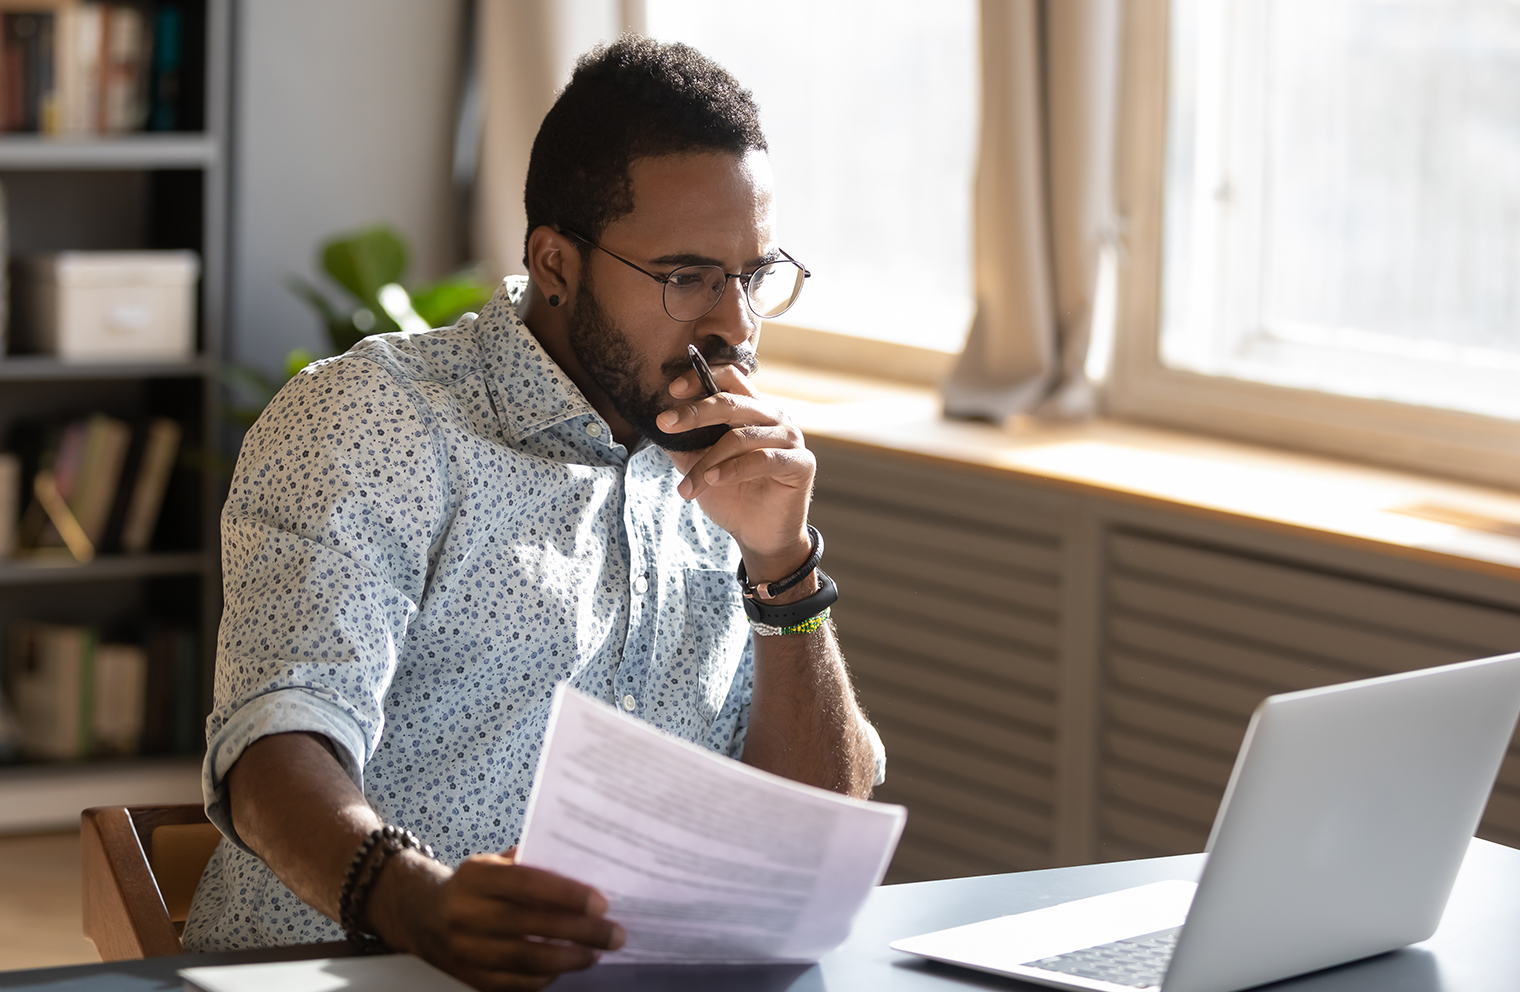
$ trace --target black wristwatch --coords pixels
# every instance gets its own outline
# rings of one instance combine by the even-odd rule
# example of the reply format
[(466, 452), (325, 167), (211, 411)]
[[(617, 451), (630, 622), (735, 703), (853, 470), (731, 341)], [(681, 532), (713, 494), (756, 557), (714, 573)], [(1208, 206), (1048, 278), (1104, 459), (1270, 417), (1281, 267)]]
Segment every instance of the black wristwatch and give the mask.
[[(749, 581), (744, 563), (740, 562), (737, 571), (737, 578), (743, 590), (745, 614), (756, 628), (766, 628), (760, 633), (780, 633), (781, 629), (795, 626), (820, 615), (838, 600), (838, 591), (834, 581), (818, 566), (824, 550), (824, 540), (817, 528), (808, 523), (807, 528), (811, 544), (809, 556), (795, 572), (778, 581), (766, 583), (753, 583)], [(819, 588), (815, 593), (805, 599), (786, 605), (770, 605), (759, 597), (760, 586), (764, 586), (768, 596), (772, 598), (800, 583), (807, 575), (817, 570)]]
[(780, 606), (768, 604), (755, 597), (746, 596), (743, 601), (745, 612), (750, 621), (757, 627), (764, 626), (780, 629), (795, 626), (820, 614), (831, 607), (838, 599), (837, 584), (819, 567), (817, 573), (819, 588), (814, 594), (796, 602)]

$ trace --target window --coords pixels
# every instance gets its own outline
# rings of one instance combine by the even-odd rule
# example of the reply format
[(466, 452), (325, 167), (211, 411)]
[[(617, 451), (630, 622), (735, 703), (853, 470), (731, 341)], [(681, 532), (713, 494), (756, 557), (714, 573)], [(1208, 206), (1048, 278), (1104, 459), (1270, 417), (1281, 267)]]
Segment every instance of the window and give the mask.
[(1180, 0), (1173, 9), (1162, 354), (1170, 367), (1520, 419), (1520, 6), (1508, 0), (1446, 4), (1404, 0), (1257, 0), (1224, 4), (1212, 0)]
[(805, 262), (814, 276), (785, 323), (951, 352), (960, 351), (972, 317), (971, 204), (979, 108), (978, 18), (975, 0), (883, 0), (865, 5), (776, 0), (761, 4), (717, 4), (701, 0), (647, 0), (647, 33), (656, 39), (690, 43), (725, 66), (755, 94), (767, 133), (777, 192), (781, 245)]
[(1160, 4), (1136, 4), (1127, 47), (1130, 121), (1166, 121), (1156, 134), (1128, 137), (1121, 194), (1134, 237), (1131, 270), (1121, 278), (1122, 313), (1112, 395), (1116, 411), (1512, 484), (1520, 473), (1520, 237), (1520, 5), (1510, 0), (1173, 0), (1167, 19)]

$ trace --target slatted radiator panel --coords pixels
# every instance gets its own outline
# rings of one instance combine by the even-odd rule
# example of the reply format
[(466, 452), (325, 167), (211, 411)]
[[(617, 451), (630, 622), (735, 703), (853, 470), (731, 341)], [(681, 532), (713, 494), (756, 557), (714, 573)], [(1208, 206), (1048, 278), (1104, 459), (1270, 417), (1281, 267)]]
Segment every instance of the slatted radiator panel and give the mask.
[(863, 705), (882, 735), (888, 755), (887, 780), (875, 797), (908, 806), (910, 820), (887, 880), (906, 881), (1043, 867), (1052, 862), (1057, 656), (1060, 635), (1061, 541), (1055, 516), (1020, 502), (998, 480), (858, 454), (844, 447), (815, 443), (821, 465), (812, 519), (826, 536), (825, 569), (838, 580), (842, 597), (833, 614)]
[[(1110, 860), (1202, 850), (1251, 712), (1265, 695), (1520, 650), (1520, 615), (1513, 611), (1213, 548), (1196, 547), (1156, 535), (1115, 531), (1108, 534), (1099, 803), (1100, 857)], [(1520, 758), (1513, 742), (1479, 836), (1520, 847)]]

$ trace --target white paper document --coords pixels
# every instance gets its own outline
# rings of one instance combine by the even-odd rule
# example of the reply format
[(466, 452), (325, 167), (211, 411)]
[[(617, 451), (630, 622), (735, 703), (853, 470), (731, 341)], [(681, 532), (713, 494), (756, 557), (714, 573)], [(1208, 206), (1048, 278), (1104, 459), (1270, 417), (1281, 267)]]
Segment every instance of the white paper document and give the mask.
[(603, 955), (602, 962), (729, 963), (765, 961), (812, 962), (844, 941), (867, 895), (885, 872), (906, 820), (904, 807), (851, 799), (754, 769), (673, 737), (562, 685), (557, 692), (519, 847), (520, 863), (550, 870), (596, 887), (610, 900), (609, 918), (623, 925), (629, 938), (623, 950)]
[(391, 955), (187, 968), (179, 971), (188, 992), (326, 992), (471, 992), (470, 987), (412, 955)]

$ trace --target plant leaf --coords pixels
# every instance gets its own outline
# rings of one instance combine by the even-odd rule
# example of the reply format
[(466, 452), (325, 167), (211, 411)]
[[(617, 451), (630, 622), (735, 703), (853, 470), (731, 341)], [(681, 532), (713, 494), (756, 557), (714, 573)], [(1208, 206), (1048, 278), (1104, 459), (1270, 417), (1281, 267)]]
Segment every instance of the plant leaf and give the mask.
[(494, 287), (482, 281), (474, 270), (465, 270), (445, 277), (412, 290), (411, 299), (413, 309), (431, 327), (449, 326), (465, 312), (479, 310), (491, 297)]
[(239, 364), (226, 364), (221, 369), (224, 383), (235, 389), (239, 389), (260, 398), (263, 403), (267, 403), (283, 384), (261, 370), (253, 367)]
[(408, 261), (406, 243), (395, 230), (385, 225), (378, 225), (346, 236), (332, 239), (323, 244), (320, 255), (323, 269), (362, 305), (377, 311), (376, 294), (382, 285), (400, 281), (405, 272)]
[(318, 360), (318, 356), (307, 349), (298, 348), (291, 351), (286, 356), (284, 366), (287, 381), (313, 362)]
[(366, 335), (395, 329), (391, 327), (372, 327), (367, 331), (361, 330), (354, 324), (358, 309), (346, 314), (338, 311), (323, 292), (298, 277), (292, 276), (286, 279), (286, 286), (291, 292), (305, 300), (316, 309), (324, 322), (326, 332), (331, 348), (330, 354), (340, 354), (346, 351)]
[(264, 410), (264, 405), (257, 406), (241, 406), (224, 408), (225, 419), (246, 431), (252, 427)]
[(340, 354), (345, 352), (365, 336), (368, 332), (362, 331), (355, 327), (351, 317), (336, 318), (328, 324), (328, 335), (331, 347), (331, 354)]
[(287, 289), (310, 304), (317, 311), (324, 321), (330, 324), (334, 321), (344, 319), (322, 291), (298, 276), (288, 276), (285, 282)]

